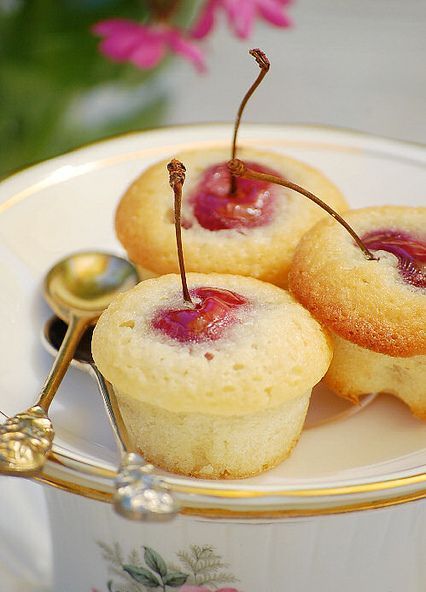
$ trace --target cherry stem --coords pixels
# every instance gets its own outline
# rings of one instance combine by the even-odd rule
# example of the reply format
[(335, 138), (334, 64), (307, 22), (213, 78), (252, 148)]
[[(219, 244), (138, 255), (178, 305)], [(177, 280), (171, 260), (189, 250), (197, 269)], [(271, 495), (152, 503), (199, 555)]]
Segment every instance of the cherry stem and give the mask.
[(181, 217), (182, 195), (182, 189), (185, 179), (186, 168), (181, 162), (174, 158), (167, 166), (169, 173), (169, 182), (174, 194), (174, 217), (176, 237), (177, 249), (182, 288), (182, 292), (184, 301), (194, 306), (193, 302), (191, 298), (187, 284), (186, 277), (184, 257), (181, 230)]
[[(248, 51), (255, 59), (260, 69), (260, 71), (256, 79), (246, 93), (240, 105), (235, 122), (232, 144), (231, 159), (236, 159), (237, 143), (237, 137), (240, 125), (241, 118), (246, 105), (249, 100), (266, 75), (270, 68), (270, 62), (265, 53), (259, 49), (252, 49)], [(230, 191), (231, 195), (235, 195), (237, 187), (236, 179), (237, 179), (236, 175), (231, 175), (231, 184)]]
[(347, 230), (353, 238), (365, 256), (369, 260), (379, 260), (369, 250), (365, 245), (361, 239), (344, 219), (326, 203), (309, 191), (298, 185), (286, 179), (272, 175), (255, 171), (247, 167), (244, 162), (238, 159), (234, 159), (228, 162), (228, 168), (233, 176), (264, 181), (280, 185), (291, 189), (305, 196), (325, 210)]

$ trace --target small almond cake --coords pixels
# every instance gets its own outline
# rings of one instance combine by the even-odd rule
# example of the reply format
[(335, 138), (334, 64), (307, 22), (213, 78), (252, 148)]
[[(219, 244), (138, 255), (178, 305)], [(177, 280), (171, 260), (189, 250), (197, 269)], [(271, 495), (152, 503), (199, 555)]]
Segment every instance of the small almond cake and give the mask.
[[(319, 208), (295, 192), (263, 181), (236, 178), (236, 191), (231, 195), (231, 177), (226, 164), (230, 157), (229, 146), (209, 149), (188, 151), (177, 156), (188, 167), (182, 214), (182, 232), (185, 249), (186, 266), (188, 271), (230, 273), (253, 277), (285, 287), (289, 267), (296, 246), (303, 234), (326, 214)], [(167, 177), (164, 173), (166, 161), (151, 166), (130, 186), (119, 204), (116, 215), (116, 231), (131, 260), (138, 266), (142, 278), (178, 272), (176, 254), (174, 220)], [(305, 164), (276, 153), (243, 148), (237, 153), (251, 168), (260, 172), (283, 176), (315, 193), (339, 212), (347, 208), (341, 192), (321, 173)]]
[(151, 462), (168, 471), (205, 478), (240, 478), (256, 474), (277, 464), (289, 455), (301, 433), (312, 388), (326, 372), (332, 355), (329, 339), (317, 321), (284, 290), (255, 279), (229, 275), (188, 273), (187, 277), (194, 306), (184, 303), (181, 292), (180, 277), (173, 274), (147, 280), (117, 298), (102, 315), (95, 329), (92, 345), (93, 357), (100, 371), (114, 386), (118, 403), (132, 443)]
[(346, 231), (333, 220), (321, 222), (305, 235), (296, 252), (289, 276), (290, 289), (297, 299), (324, 325), (334, 333), (334, 358), (325, 379), (332, 389), (342, 396), (357, 401), (359, 396), (372, 392), (384, 392), (395, 395), (405, 402), (416, 416), (426, 419), (426, 208), (384, 206), (368, 208), (346, 212), (345, 219), (359, 235), (365, 245), (379, 260), (367, 260)]

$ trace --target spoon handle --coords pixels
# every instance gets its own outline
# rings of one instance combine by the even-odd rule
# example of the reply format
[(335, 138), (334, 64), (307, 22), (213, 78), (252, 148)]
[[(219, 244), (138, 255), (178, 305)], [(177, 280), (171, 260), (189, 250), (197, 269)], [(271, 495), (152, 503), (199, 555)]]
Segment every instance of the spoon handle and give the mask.
[(82, 318), (72, 315), (67, 330), (52, 367), (41, 390), (37, 404), (44, 409), (47, 413), (50, 405), (65, 374), (70, 364), (80, 340), (86, 328), (89, 323), (90, 319)]
[(91, 362), (90, 366), (92, 373), (96, 381), (103, 400), (106, 412), (121, 456), (123, 456), (128, 450), (128, 446), (124, 436), (125, 428), (118, 409), (114, 404), (115, 396), (111, 383), (107, 382), (95, 364)]
[(122, 456), (120, 466), (114, 482), (115, 489), (113, 497), (113, 503), (115, 511), (122, 516), (134, 521), (167, 521), (173, 519), (178, 511), (178, 505), (168, 486), (160, 477), (153, 474), (153, 466), (146, 463), (143, 457), (133, 452), (127, 452)]
[(30, 476), (36, 474), (43, 468), (55, 434), (50, 420), (47, 414), (49, 407), (71, 361), (79, 341), (88, 323), (88, 320), (73, 316), (70, 320), (68, 329), (51, 370), (43, 386), (38, 400), (32, 407), (8, 419), (0, 427), (0, 472), (4, 474), (24, 476)]
[(0, 426), (0, 472), (3, 474), (23, 476), (31, 476), (40, 471), (44, 464), (46, 457), (52, 446), (54, 431), (50, 420), (42, 407), (36, 405), (7, 419), (5, 423)]
[(166, 521), (172, 519), (176, 514), (178, 509), (175, 499), (164, 482), (157, 476), (153, 475), (154, 467), (146, 462), (142, 456), (135, 452), (130, 451), (126, 438), (127, 432), (116, 402), (115, 394), (112, 386), (102, 375), (95, 364), (90, 363), (91, 370), (97, 382), (105, 407), (120, 453), (121, 459), (119, 468), (114, 483), (115, 489), (113, 499), (114, 508), (117, 513), (131, 520), (138, 521)]

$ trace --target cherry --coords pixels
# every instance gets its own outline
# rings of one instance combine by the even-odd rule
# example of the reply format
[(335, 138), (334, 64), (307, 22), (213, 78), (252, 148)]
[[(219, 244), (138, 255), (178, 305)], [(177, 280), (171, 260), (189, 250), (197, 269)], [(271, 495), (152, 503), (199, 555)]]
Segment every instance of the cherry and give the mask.
[(398, 258), (398, 267), (401, 274), (405, 281), (414, 286), (422, 288), (426, 288), (426, 243), (405, 232), (389, 229), (383, 229), (370, 232), (363, 236), (363, 242), (372, 250), (383, 250), (393, 254)]
[[(252, 228), (268, 224), (273, 217), (275, 202), (275, 190), (272, 184), (265, 181), (238, 178), (235, 194), (231, 194), (231, 175), (226, 163), (221, 163), (209, 167), (204, 173), (189, 199), (190, 203), (193, 207), (195, 217), (201, 226), (212, 231), (227, 229), (237, 229)], [(254, 163), (249, 163), (250, 169), (268, 174), (277, 175), (274, 171), (264, 166)]]
[[(201, 226), (211, 231), (227, 229), (234, 229), (241, 230), (268, 224), (273, 216), (275, 197), (272, 193), (272, 183), (256, 180), (238, 179), (231, 175), (225, 163), (220, 163), (207, 169), (190, 198), (195, 217)], [(237, 112), (231, 148), (231, 158), (235, 158), (237, 150), (237, 137), (243, 112), (247, 103), (270, 69), (270, 61), (261, 49), (252, 49), (248, 52), (255, 60), (260, 69), (256, 79), (245, 94)], [(256, 171), (273, 173), (273, 171), (255, 163), (251, 163), (251, 167)]]
[(220, 339), (227, 328), (237, 321), (235, 309), (247, 304), (247, 300), (239, 294), (223, 289), (207, 287), (202, 287), (189, 291), (194, 299), (194, 308), (172, 309), (160, 310), (152, 321), (152, 327), (171, 338), (183, 343), (214, 341)]

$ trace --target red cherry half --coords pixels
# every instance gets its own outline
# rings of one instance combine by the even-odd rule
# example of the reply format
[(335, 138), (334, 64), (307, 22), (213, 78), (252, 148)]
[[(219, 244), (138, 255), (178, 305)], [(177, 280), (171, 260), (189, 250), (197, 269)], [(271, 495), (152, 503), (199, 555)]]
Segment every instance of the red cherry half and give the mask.
[(426, 288), (426, 243), (423, 241), (407, 233), (401, 231), (388, 229), (383, 229), (370, 232), (361, 238), (369, 250), (383, 250), (393, 254), (398, 258), (398, 267), (401, 274), (405, 281), (414, 286), (422, 288)]
[(169, 337), (183, 343), (214, 341), (220, 339), (227, 327), (238, 321), (234, 311), (240, 307), (247, 304), (247, 300), (240, 295), (228, 290), (206, 287), (202, 287), (190, 291), (191, 295), (196, 302), (195, 308), (189, 308), (173, 310), (168, 309), (159, 311), (151, 322), (153, 327)]
[[(226, 163), (222, 163), (211, 166), (207, 169), (189, 198), (195, 217), (201, 226), (212, 231), (226, 229), (239, 229), (252, 228), (268, 224), (273, 217), (275, 201), (275, 190), (273, 184), (263, 181), (241, 178), (237, 178), (237, 189), (235, 194), (230, 194), (231, 176)], [(255, 171), (274, 175), (280, 175), (271, 169), (251, 162), (246, 164)]]

